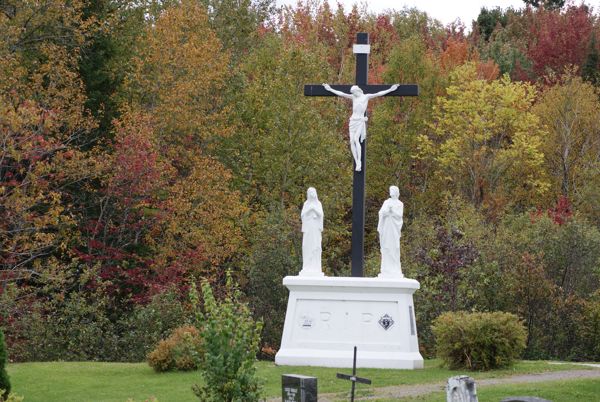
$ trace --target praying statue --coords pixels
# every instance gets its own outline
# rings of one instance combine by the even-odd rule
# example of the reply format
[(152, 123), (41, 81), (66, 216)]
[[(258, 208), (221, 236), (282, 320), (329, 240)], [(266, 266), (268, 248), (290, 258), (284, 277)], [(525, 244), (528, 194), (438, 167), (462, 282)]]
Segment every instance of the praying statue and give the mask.
[(350, 94), (333, 89), (330, 85), (324, 83), (323, 86), (326, 90), (338, 96), (350, 99), (352, 99), (353, 105), (352, 107), (353, 111), (349, 121), (349, 134), (351, 151), (355, 162), (355, 170), (360, 172), (362, 168), (361, 155), (361, 143), (366, 139), (366, 122), (368, 119), (365, 114), (368, 105), (368, 101), (373, 98), (383, 96), (398, 89), (398, 84), (392, 85), (389, 89), (372, 94), (365, 94), (359, 86), (353, 85), (350, 89)]
[(403, 223), (403, 204), (399, 199), (399, 190), (397, 186), (392, 186), (389, 188), (390, 198), (385, 201), (379, 212), (379, 220), (377, 229), (379, 234), (381, 255), (381, 271), (378, 277), (391, 277), (402, 278), (403, 276), (401, 269), (400, 256), (400, 243), (401, 231)]
[(321, 247), (324, 215), (322, 205), (318, 199), (316, 189), (310, 186), (307, 191), (307, 199), (304, 204), (301, 213), (303, 238), (302, 245), (302, 257), (303, 261), (302, 268), (300, 275), (305, 276), (323, 276), (321, 264), (321, 257), (322, 249)]

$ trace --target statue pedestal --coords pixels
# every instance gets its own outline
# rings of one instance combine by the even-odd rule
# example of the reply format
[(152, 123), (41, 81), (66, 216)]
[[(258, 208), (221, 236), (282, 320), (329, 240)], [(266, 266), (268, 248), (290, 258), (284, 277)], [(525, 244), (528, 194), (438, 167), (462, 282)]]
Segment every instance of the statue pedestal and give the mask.
[(276, 364), (281, 365), (351, 368), (353, 361), (353, 347), (358, 346), (357, 367), (410, 369), (423, 368), (423, 359), (419, 352), (412, 294), (421, 286), (416, 280), (401, 278), (314, 277), (288, 276), (283, 279), (283, 283), (290, 291), (281, 346), (275, 358)]

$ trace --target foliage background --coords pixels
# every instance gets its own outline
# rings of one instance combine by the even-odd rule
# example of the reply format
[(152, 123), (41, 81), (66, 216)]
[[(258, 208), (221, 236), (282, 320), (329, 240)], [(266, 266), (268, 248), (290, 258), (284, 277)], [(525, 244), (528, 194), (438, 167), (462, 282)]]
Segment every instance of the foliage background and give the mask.
[(272, 357), (279, 344), (287, 293), (280, 279), (300, 270), (299, 213), (307, 186), (316, 186), (325, 211), (324, 270), (329, 275), (349, 275), (351, 204), (351, 157), (346, 145), (348, 105), (342, 100), (308, 98), (301, 95), (305, 83), (353, 82), (354, 60), (351, 47), (357, 32), (370, 32), (370, 83), (418, 82), (421, 93), (418, 98), (377, 100), (370, 105), (366, 245), (368, 274), (375, 275), (379, 256), (375, 217), (390, 184), (399, 185), (407, 216), (402, 246), (404, 274), (422, 282), (415, 303), (423, 354), (433, 353), (432, 321), (445, 311), (507, 311), (524, 320), (528, 333), (527, 357), (600, 360), (600, 19), (597, 9), (583, 3), (545, 2), (516, 9), (483, 9), (470, 28), (457, 23), (444, 26), (414, 8), (375, 14), (357, 6), (348, 11), (313, 0), (278, 9), (271, 0), (44, 0), (4, 0), (0, 4), (0, 319), (12, 360), (139, 360), (173, 329), (194, 321), (193, 307), (186, 296), (190, 286), (208, 280), (219, 299), (224, 296), (225, 272), (232, 271), (262, 327), (262, 357)]

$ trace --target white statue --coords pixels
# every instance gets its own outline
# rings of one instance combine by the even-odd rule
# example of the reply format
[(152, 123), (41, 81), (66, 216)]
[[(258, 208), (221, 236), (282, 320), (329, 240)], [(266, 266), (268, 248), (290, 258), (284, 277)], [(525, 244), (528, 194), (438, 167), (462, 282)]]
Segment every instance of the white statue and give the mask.
[(302, 247), (302, 253), (303, 263), (300, 275), (307, 276), (323, 276), (321, 264), (321, 256), (322, 250), (321, 246), (323, 226), (323, 212), (322, 205), (318, 199), (316, 189), (310, 186), (307, 191), (307, 199), (304, 204), (301, 214), (303, 238)]
[(395, 186), (391, 186), (389, 190), (390, 192), (390, 198), (385, 201), (379, 212), (378, 232), (380, 240), (381, 260), (381, 271), (378, 277), (403, 277), (400, 260), (400, 244), (401, 230), (403, 223), (403, 204), (399, 199), (399, 189)]
[(361, 143), (366, 139), (366, 122), (368, 119), (365, 115), (367, 108), (369, 99), (382, 96), (394, 91), (398, 88), (398, 84), (392, 85), (389, 89), (372, 94), (364, 94), (361, 88), (355, 85), (351, 87), (350, 94), (333, 89), (330, 85), (324, 83), (323, 85), (326, 90), (338, 96), (352, 99), (353, 103), (353, 111), (349, 121), (349, 132), (351, 152), (355, 161), (355, 170), (359, 172), (362, 168), (361, 157)]

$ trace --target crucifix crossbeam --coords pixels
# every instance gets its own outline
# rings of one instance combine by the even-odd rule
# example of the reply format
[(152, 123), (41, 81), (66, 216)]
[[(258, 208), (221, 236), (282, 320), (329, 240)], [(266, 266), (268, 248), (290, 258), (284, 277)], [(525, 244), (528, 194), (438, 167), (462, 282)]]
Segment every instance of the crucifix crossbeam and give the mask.
[[(418, 96), (418, 85), (414, 84), (410, 84), (408, 85), (399, 85), (398, 89), (385, 95), (386, 96)], [(328, 91), (321, 85), (305, 85), (304, 90), (304, 95), (307, 96), (337, 96), (336, 95)], [(388, 89), (391, 85), (359, 85), (365, 94), (373, 94)], [(344, 92), (349, 93), (352, 85), (330, 85), (333, 89)]]
[[(365, 112), (363, 113), (357, 100), (353, 99), (353, 115), (350, 120), (350, 124), (361, 125), (363, 133), (360, 138), (353, 139), (351, 126), (351, 146), (355, 160), (353, 180), (352, 235), (352, 266), (351, 271), (353, 277), (363, 277), (364, 255), (365, 200), (366, 168), (366, 101), (364, 105)], [(389, 85), (368, 85), (368, 55), (370, 51), (368, 33), (357, 33), (357, 42), (354, 46), (353, 50), (356, 55), (356, 85), (367, 98), (375, 96), (418, 96), (418, 85), (411, 84), (407, 85), (398, 85), (395, 90)], [(350, 93), (356, 95), (352, 85), (335, 85), (311, 84), (304, 87), (304, 96), (343, 96), (351, 99)], [(356, 110), (365, 116), (355, 117)], [(358, 124), (355, 120), (362, 120)], [(361, 131), (360, 127), (355, 130)]]

